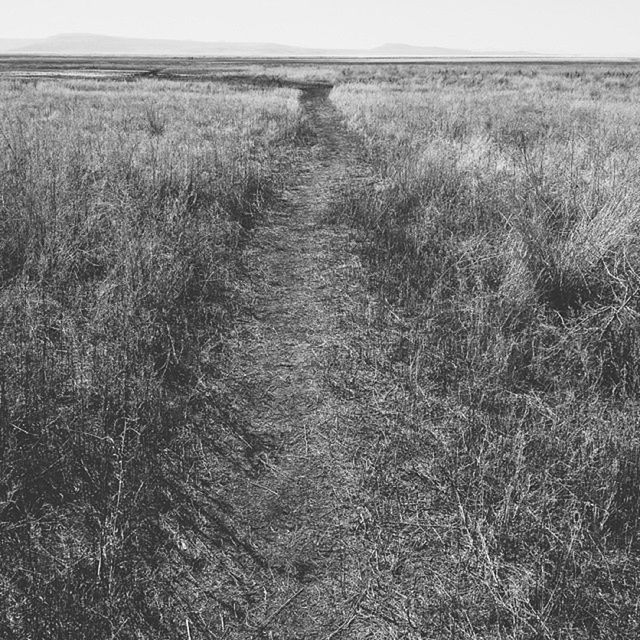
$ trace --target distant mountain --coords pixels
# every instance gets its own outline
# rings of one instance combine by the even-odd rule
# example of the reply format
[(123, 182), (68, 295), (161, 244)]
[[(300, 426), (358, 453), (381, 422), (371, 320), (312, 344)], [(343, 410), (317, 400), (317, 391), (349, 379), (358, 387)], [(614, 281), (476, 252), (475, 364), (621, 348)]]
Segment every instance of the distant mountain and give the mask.
[(474, 55), (473, 51), (461, 49), (454, 49), (438, 47), (425, 47), (394, 43), (387, 43), (370, 50), (370, 54), (375, 56), (390, 57), (418, 57), (447, 56), (465, 56)]
[(330, 56), (379, 57), (456, 57), (486, 55), (498, 56), (523, 55), (532, 55), (521, 53), (475, 52), (467, 50), (436, 47), (424, 47), (401, 44), (386, 44), (370, 49), (332, 49), (310, 48), (267, 43), (204, 42), (179, 40), (128, 38), (91, 34), (59, 34), (47, 38), (35, 40), (0, 40), (0, 52), (22, 54), (79, 55), (137, 55), (160, 56), (210, 56), (233, 57), (301, 57)]
[(370, 55), (385, 57), (464, 57), (468, 56), (477, 57), (490, 57), (494, 56), (499, 57), (528, 57), (541, 55), (523, 51), (478, 51), (463, 49), (415, 46), (397, 43), (387, 43), (370, 50)]
[(128, 38), (89, 34), (61, 34), (30, 42), (13, 48), (11, 52), (20, 53), (71, 55), (160, 55), (183, 56), (208, 55), (215, 56), (261, 56), (277, 56), (306, 55), (306, 51), (302, 48), (265, 43), (236, 43), (185, 41), (179, 40)]
[(36, 41), (32, 39), (6, 39), (0, 38), (0, 53), (9, 52), (13, 50), (28, 46)]

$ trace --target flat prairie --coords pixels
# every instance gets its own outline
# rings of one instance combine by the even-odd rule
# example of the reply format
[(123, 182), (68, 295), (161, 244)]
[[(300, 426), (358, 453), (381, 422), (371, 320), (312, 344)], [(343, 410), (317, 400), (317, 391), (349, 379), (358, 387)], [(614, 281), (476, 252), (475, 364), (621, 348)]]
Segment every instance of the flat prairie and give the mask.
[(632, 61), (474, 60), (459, 61), (1, 57), (0, 72), (0, 637), (10, 639), (385, 638), (636, 638), (640, 632), (640, 439), (638, 432), (640, 380), (640, 106), (640, 65)]

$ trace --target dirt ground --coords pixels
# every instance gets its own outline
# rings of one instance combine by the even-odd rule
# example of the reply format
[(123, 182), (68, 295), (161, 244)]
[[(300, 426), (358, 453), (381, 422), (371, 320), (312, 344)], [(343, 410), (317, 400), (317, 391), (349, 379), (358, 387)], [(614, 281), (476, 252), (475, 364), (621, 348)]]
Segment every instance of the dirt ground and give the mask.
[(227, 638), (422, 638), (417, 611), (424, 611), (427, 555), (424, 546), (437, 547), (420, 522), (422, 513), (407, 513), (407, 502), (417, 509), (421, 498), (405, 495), (402, 480), (394, 476), (416, 468), (415, 424), (405, 424), (410, 415), (411, 395), (395, 382), (392, 354), (402, 328), (369, 292), (352, 230), (331, 221), (331, 203), (343, 179), (369, 179), (358, 158), (357, 143), (345, 128), (329, 98), (330, 86), (309, 86), (302, 91), (301, 102), (313, 143), (303, 150), (295, 177), (280, 206), (255, 231), (246, 252), (251, 312), (236, 333), (230, 385), (240, 405), (234, 408), (251, 433), (252, 471), (224, 486), (224, 495), (253, 558), (236, 570), (237, 580), (219, 580), (215, 591), (226, 603), (219, 628)]

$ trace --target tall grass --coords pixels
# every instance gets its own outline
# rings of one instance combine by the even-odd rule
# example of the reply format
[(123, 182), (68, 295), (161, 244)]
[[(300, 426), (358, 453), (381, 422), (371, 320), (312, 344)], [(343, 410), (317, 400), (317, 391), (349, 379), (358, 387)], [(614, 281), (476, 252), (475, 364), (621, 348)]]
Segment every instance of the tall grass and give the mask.
[(416, 428), (430, 436), (436, 452), (416, 451), (414, 463), (423, 466), (419, 487), (449, 518), (431, 603), (422, 612), (423, 629), (431, 629), (437, 614), (441, 630), (457, 637), (612, 638), (637, 636), (638, 552), (640, 445), (636, 431), (640, 385), (639, 285), (640, 148), (637, 71), (630, 68), (512, 66), (433, 67), (397, 78), (341, 84), (331, 94), (347, 123), (360, 137), (377, 179), (344, 185), (335, 213), (360, 228), (364, 250), (382, 298), (404, 309), (403, 349), (407, 384), (414, 388)]
[(218, 569), (215, 553), (227, 543), (250, 550), (234, 527), (232, 511), (216, 496), (234, 464), (242, 466), (248, 454), (219, 381), (224, 359), (224, 337), (233, 313), (243, 238), (282, 186), (300, 120), (294, 90), (235, 90), (221, 85), (149, 82), (134, 83), (65, 81), (0, 83), (0, 558), (0, 635), (4, 638), (174, 638), (189, 616), (195, 630), (217, 614), (199, 600)]

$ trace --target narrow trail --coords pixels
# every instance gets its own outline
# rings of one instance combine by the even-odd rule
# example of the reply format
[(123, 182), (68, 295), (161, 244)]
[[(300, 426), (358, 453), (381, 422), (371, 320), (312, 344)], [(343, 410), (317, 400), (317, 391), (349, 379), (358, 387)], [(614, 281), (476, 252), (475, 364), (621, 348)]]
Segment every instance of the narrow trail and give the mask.
[[(407, 611), (396, 612), (392, 584), (380, 584), (381, 563), (387, 563), (385, 532), (373, 526), (381, 517), (378, 495), (386, 458), (398, 455), (398, 449), (385, 434), (399, 427), (394, 422), (402, 394), (381, 371), (371, 336), (362, 334), (375, 303), (366, 291), (365, 281), (351, 232), (345, 227), (328, 221), (329, 207), (342, 179), (358, 170), (354, 144), (329, 98), (330, 87), (316, 86), (303, 89), (300, 102), (316, 142), (304, 152), (297, 180), (281, 204), (255, 232), (247, 252), (254, 314), (246, 319), (237, 336), (231, 383), (240, 399), (239, 411), (257, 439), (270, 444), (257, 453), (253, 472), (242, 482), (225, 487), (225, 495), (244, 524), (244, 535), (263, 563), (243, 576), (230, 598), (246, 602), (243, 611), (234, 606), (223, 626), (229, 638), (353, 638), (396, 637), (396, 630), (406, 626)], [(390, 538), (397, 545), (405, 540), (396, 530)]]

